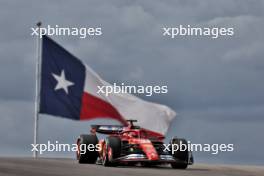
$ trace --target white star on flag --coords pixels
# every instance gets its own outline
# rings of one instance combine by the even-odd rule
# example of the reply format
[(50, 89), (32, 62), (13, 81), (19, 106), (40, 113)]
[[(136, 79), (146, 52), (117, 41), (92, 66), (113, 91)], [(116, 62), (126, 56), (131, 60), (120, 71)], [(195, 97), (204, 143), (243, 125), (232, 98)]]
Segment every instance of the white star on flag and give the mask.
[(60, 76), (56, 75), (57, 74), (52, 73), (52, 76), (56, 79), (57, 83), (56, 88), (55, 86), (54, 90), (63, 89), (67, 95), (68, 93), (68, 88), (69, 86), (73, 86), (74, 84), (73, 82), (69, 81), (65, 78), (65, 75), (64, 70), (62, 70)]

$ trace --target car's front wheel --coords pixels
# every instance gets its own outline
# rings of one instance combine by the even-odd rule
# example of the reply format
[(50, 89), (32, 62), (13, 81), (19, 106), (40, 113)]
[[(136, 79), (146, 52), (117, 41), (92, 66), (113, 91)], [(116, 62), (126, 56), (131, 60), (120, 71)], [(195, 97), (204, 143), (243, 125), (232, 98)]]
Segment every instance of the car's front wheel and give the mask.
[(80, 163), (89, 163), (94, 164), (96, 161), (98, 156), (98, 152), (94, 150), (95, 151), (89, 151), (87, 150), (89, 145), (91, 145), (91, 144), (95, 146), (98, 144), (98, 139), (96, 135), (90, 134), (82, 134), (77, 140), (77, 151), (76, 153), (77, 159), (79, 162)]
[(103, 157), (102, 162), (104, 166), (116, 166), (117, 163), (115, 161), (119, 156), (120, 158), (121, 148), (121, 142), (120, 138), (113, 136), (109, 136), (106, 140), (106, 142), (104, 146)]
[[(171, 151), (172, 156), (176, 159), (176, 162), (172, 163), (171, 162), (171, 167), (175, 169), (186, 169), (188, 166), (188, 160), (189, 154), (188, 147), (187, 143), (188, 144), (186, 140), (181, 138), (176, 138), (176, 137), (172, 139), (171, 142), (172, 148), (174, 145), (174, 150), (177, 147), (178, 150), (177, 151), (173, 151), (173, 148)], [(180, 150), (180, 145), (183, 145), (187, 147), (183, 147), (183, 150)]]

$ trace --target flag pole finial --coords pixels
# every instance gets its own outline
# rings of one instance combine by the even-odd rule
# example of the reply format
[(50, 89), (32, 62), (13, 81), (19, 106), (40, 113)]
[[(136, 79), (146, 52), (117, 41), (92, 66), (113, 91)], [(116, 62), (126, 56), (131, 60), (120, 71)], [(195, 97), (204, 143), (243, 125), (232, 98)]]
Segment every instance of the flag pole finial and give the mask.
[(40, 21), (36, 23), (37, 27), (40, 27), (42, 24), (42, 22)]

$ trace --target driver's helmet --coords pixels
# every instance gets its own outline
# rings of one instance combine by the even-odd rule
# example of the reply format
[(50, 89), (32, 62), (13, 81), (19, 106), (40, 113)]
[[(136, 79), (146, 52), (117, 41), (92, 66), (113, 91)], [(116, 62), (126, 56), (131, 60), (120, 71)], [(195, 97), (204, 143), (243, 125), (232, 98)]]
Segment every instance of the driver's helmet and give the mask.
[(137, 133), (132, 131), (133, 132), (129, 132), (129, 135), (132, 137), (137, 137), (138, 136)]

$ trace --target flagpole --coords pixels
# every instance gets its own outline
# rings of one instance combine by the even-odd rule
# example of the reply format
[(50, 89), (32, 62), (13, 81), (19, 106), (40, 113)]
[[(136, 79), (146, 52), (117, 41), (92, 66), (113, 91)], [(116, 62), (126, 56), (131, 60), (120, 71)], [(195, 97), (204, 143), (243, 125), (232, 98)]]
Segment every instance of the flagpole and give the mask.
[[(37, 51), (36, 70), (36, 83), (35, 90), (35, 106), (34, 123), (34, 145), (36, 145), (38, 141), (38, 128), (39, 110), (39, 106), (40, 88), (40, 73), (41, 49), (41, 41), (40, 30), (39, 30), (41, 26), (41, 22), (38, 22), (36, 25), (38, 29), (39, 35), (37, 37)], [(37, 154), (38, 154), (36, 150), (34, 150), (33, 153), (33, 157), (36, 158), (37, 158)]]

